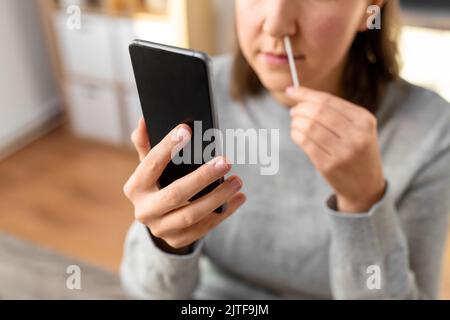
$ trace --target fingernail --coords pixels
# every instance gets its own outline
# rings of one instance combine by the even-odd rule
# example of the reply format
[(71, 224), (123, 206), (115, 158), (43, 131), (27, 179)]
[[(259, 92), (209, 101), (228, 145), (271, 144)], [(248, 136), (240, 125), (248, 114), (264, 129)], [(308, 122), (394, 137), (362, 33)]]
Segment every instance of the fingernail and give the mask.
[(214, 158), (206, 163), (213, 166), (214, 166), (214, 168), (220, 172), (230, 169), (230, 164), (226, 161), (225, 161), (223, 157), (218, 157)]
[(225, 162), (223, 158), (218, 158), (214, 164), (215, 168), (219, 171), (221, 172), (225, 171), (229, 169), (229, 164)]
[(246, 201), (246, 197), (242, 194), (238, 199), (237, 201), (237, 205), (241, 205), (242, 204)]
[(286, 94), (291, 95), (292, 95), (294, 91), (294, 87), (290, 86), (292, 87), (288, 87), (286, 90)]
[(240, 180), (240, 179), (237, 178), (233, 178), (231, 181), (231, 187), (236, 190), (239, 190), (241, 188), (242, 184)]
[(186, 128), (182, 127), (176, 131), (176, 141), (180, 142), (186, 140), (190, 138), (190, 133)]

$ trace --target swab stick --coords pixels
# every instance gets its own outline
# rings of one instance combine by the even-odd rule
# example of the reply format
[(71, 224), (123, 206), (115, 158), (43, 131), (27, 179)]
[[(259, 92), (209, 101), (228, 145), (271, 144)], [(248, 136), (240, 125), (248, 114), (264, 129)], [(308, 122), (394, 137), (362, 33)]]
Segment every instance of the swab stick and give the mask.
[(300, 87), (300, 84), (296, 67), (295, 62), (294, 56), (292, 48), (291, 41), (289, 36), (285, 36), (284, 39), (285, 50), (286, 50), (288, 57), (291, 74), (292, 79), (293, 81), (294, 87)]

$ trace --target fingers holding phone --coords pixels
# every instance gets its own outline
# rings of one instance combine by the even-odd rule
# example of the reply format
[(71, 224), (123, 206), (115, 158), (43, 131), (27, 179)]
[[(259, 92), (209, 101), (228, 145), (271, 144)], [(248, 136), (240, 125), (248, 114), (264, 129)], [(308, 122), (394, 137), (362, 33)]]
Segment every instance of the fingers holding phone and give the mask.
[[(175, 249), (185, 249), (195, 242), (202, 238), (213, 229), (234, 213), (246, 200), (245, 194), (235, 191), (234, 187), (224, 187), (223, 190), (216, 190), (205, 196), (196, 200), (197, 204), (193, 204), (171, 214), (173, 224), (168, 223), (170, 215), (167, 218), (167, 223), (154, 235), (162, 239), (171, 247)], [(220, 206), (225, 200), (228, 204), (226, 210), (220, 214), (215, 213), (209, 208), (214, 208)], [(191, 225), (192, 222), (191, 217), (195, 217), (196, 215), (200, 217), (205, 216), (201, 220)], [(226, 180), (218, 189), (227, 184)], [(183, 228), (179, 228), (185, 225), (189, 225), (189, 227)], [(199, 210), (197, 213), (195, 210)]]
[[(175, 253), (180, 249), (188, 246), (203, 237), (211, 230), (236, 211), (246, 200), (245, 195), (239, 192), (242, 186), (242, 181), (236, 176), (231, 176), (209, 193), (193, 201), (189, 201), (193, 196), (215, 181), (223, 177), (230, 171), (231, 167), (224, 157), (217, 157), (185, 176), (176, 180), (164, 188), (159, 188), (157, 182), (165, 167), (169, 164), (174, 149), (187, 144), (191, 137), (188, 125), (179, 125), (158, 144), (151, 149), (148, 140), (144, 121), (140, 120), (139, 124), (132, 136), (132, 140), (139, 155), (141, 162), (124, 187), (124, 193), (131, 201), (135, 208), (135, 219), (148, 226), (153, 236), (164, 241), (162, 245), (164, 250)], [(223, 205), (224, 203), (228, 204), (226, 210), (220, 214), (213, 213), (215, 209)]]

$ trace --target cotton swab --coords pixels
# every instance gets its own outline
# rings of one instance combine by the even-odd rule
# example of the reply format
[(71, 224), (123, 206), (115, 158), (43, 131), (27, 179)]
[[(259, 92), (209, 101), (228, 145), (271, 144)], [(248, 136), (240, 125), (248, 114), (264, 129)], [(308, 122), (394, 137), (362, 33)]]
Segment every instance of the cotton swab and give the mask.
[(291, 41), (289, 36), (285, 36), (284, 39), (284, 43), (286, 52), (287, 52), (290, 69), (294, 87), (300, 87), (300, 84), (296, 67), (295, 62), (294, 56), (292, 48)]

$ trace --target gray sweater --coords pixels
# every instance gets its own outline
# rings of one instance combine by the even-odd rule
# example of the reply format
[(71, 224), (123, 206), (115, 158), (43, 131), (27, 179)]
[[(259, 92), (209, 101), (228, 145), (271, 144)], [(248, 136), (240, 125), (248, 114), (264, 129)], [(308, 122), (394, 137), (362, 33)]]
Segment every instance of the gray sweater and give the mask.
[(165, 253), (155, 246), (144, 225), (134, 222), (126, 238), (121, 269), (121, 278), (124, 287), (131, 297), (147, 299), (182, 299), (189, 298), (224, 299), (361, 299), (373, 298), (398, 299), (437, 298), (439, 290), (441, 267), (450, 209), (450, 108), (448, 103), (436, 94), (401, 80), (390, 84), (385, 98), (378, 112), (379, 134), (385, 176), (389, 184), (384, 197), (367, 212), (356, 215), (336, 212), (333, 202), (333, 192), (302, 151), (290, 138), (290, 118), (288, 109), (278, 104), (267, 92), (258, 97), (248, 99), (244, 105), (232, 101), (228, 93), (231, 60), (228, 55), (214, 60), (214, 81), (220, 128), (246, 128), (280, 129), (279, 172), (275, 175), (260, 175), (260, 165), (234, 165), (231, 173), (241, 176), (248, 200), (238, 211), (195, 245), (193, 252), (182, 256)]

